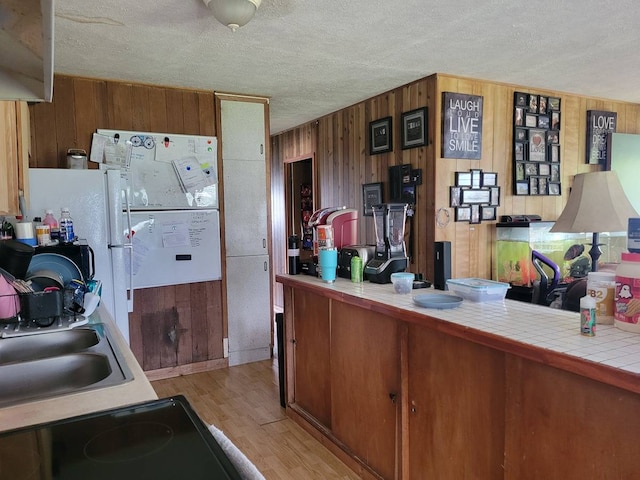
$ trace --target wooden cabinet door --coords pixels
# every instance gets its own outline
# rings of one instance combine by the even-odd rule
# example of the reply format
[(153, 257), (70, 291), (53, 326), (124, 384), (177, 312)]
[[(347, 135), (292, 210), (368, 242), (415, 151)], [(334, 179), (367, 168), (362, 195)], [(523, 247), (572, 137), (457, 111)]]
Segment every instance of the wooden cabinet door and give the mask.
[(430, 479), (503, 479), (505, 408), (504, 397), (505, 387), (504, 383), (505, 361), (503, 353), (455, 337), (417, 326), (411, 325), (408, 334), (409, 474), (408, 478), (417, 480)]
[(308, 413), (326, 427), (331, 427), (331, 396), (330, 373), (330, 346), (329, 299), (300, 289), (295, 289), (293, 304), (294, 331), (293, 338), (295, 348), (294, 361), (294, 404)]
[(16, 107), (21, 104), (11, 101), (0, 101), (0, 215), (14, 215), (19, 214), (18, 199), (18, 192), (20, 188), (19, 182), (18, 139), (17, 116)]
[(343, 442), (349, 450), (385, 479), (395, 478), (398, 415), (400, 402), (400, 352), (397, 320), (357, 307), (333, 301), (331, 309), (332, 430), (336, 438)]

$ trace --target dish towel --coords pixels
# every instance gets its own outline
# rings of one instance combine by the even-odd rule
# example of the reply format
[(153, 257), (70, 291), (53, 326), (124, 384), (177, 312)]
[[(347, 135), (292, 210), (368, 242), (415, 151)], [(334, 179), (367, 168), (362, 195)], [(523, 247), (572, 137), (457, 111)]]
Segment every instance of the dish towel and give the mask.
[(266, 480), (265, 478), (245, 455), (226, 437), (222, 431), (211, 425), (209, 429), (216, 440), (239, 473), (243, 480)]

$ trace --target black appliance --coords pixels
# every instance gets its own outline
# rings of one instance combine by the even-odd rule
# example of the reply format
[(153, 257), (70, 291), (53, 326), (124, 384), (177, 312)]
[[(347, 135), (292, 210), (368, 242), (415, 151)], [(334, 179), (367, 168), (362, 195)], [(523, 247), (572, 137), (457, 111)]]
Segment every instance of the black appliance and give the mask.
[(408, 204), (378, 204), (372, 206), (376, 238), (375, 255), (365, 264), (364, 273), (371, 283), (391, 283), (390, 277), (392, 273), (404, 271), (408, 265), (404, 240), (405, 224)]
[(85, 239), (79, 239), (71, 244), (62, 244), (42, 246), (35, 247), (34, 255), (45, 253), (52, 253), (61, 255), (71, 260), (77, 265), (81, 272), (85, 282), (92, 279), (95, 275), (95, 261), (93, 251)]
[(146, 479), (163, 480), (188, 479), (193, 480), (242, 479), (223, 450), (182, 395), (153, 401), (6, 432), (0, 434), (0, 461), (2, 478), (49, 478), (57, 480), (111, 480)]
[(373, 258), (375, 251), (375, 245), (352, 245), (341, 248), (338, 255), (338, 264), (337, 275), (342, 278), (351, 279), (351, 261), (353, 257), (358, 256), (362, 259), (362, 264), (366, 265), (369, 259)]

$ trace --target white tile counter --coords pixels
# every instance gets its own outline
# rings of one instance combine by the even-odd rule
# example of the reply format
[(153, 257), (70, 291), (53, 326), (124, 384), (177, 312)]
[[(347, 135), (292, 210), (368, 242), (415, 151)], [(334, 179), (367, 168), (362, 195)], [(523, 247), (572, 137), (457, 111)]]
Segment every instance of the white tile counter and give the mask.
[(640, 393), (640, 335), (623, 331), (611, 325), (597, 325), (595, 337), (588, 337), (580, 334), (580, 313), (558, 310), (508, 299), (496, 302), (477, 303), (466, 300), (457, 308), (443, 310), (424, 308), (413, 303), (413, 295), (428, 293), (450, 293), (432, 289), (417, 289), (406, 295), (396, 294), (391, 284), (380, 285), (367, 282), (355, 284), (348, 280), (339, 278), (332, 284), (328, 284), (315, 277), (304, 275), (277, 275), (277, 282), (294, 287), (315, 290), (320, 294), (338, 300), (368, 308), (411, 323), (419, 323), (479, 343), (549, 365), (586, 376), (599, 381)]

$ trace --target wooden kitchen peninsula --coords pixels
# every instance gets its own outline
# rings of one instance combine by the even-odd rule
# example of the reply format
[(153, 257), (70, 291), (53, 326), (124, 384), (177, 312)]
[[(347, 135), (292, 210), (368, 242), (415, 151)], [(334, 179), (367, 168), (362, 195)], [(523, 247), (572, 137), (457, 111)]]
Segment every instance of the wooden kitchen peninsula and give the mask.
[[(598, 326), (596, 337), (580, 336), (578, 314), (510, 300), (480, 304), (464, 301), (460, 307), (449, 310), (424, 309), (413, 304), (412, 295), (395, 295), (392, 285), (357, 284), (341, 279), (329, 285), (314, 277), (278, 275), (276, 280), (284, 285), (287, 413), (365, 479), (512, 479), (636, 479), (640, 470), (640, 457), (636, 453), (640, 438), (640, 337), (611, 326)], [(434, 290), (413, 290), (414, 295)]]

